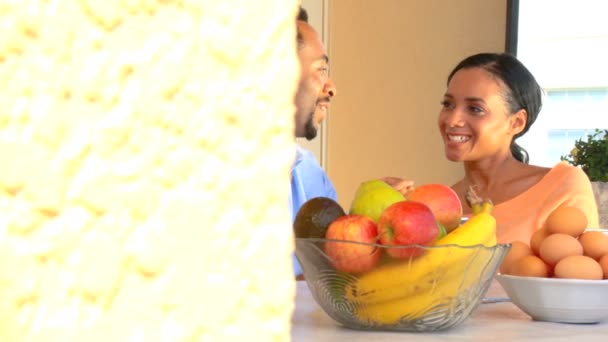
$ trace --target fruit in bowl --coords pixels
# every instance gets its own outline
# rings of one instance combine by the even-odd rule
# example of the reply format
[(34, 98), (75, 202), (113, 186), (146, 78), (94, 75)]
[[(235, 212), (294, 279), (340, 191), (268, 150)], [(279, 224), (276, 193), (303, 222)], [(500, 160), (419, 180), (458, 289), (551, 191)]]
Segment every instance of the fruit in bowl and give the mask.
[[(417, 245), (389, 246), (379, 243), (364, 243), (344, 240), (312, 239), (296, 238), (296, 255), (302, 266), (305, 279), (314, 299), (329, 316), (346, 327), (361, 329), (416, 331), (431, 331), (447, 329), (464, 321), (481, 301), (510, 245), (506, 244), (496, 244), (495, 221), (489, 212), (491, 205), (474, 205), (474, 216), (465, 223), (443, 237), (432, 242), (429, 246)], [(342, 250), (361, 245), (380, 251), (385, 257), (371, 269), (361, 273), (344, 271), (336, 268), (334, 258), (325, 252), (328, 243), (342, 246)], [(393, 258), (386, 250), (395, 249), (421, 249), (423, 253), (419, 256), (404, 258)]]
[(295, 236), (305, 238), (324, 238), (329, 225), (339, 217), (346, 215), (342, 207), (333, 199), (325, 197), (316, 197), (306, 201), (300, 208), (296, 214), (293, 227)]
[[(378, 221), (378, 237), (381, 244), (389, 246), (416, 245), (428, 245), (435, 241), (439, 235), (440, 231), (439, 225), (429, 207), (422, 203), (411, 201), (401, 201), (393, 204), (384, 210)], [(407, 258), (421, 255), (424, 251), (423, 249), (413, 248), (390, 248), (386, 250), (389, 255), (395, 258)]]
[(407, 199), (425, 204), (431, 209), (438, 222), (444, 226), (447, 232), (452, 230), (459, 226), (463, 213), (462, 204), (456, 192), (449, 186), (441, 184), (424, 184), (417, 187), (407, 195)]
[(385, 209), (394, 203), (405, 200), (405, 197), (398, 191), (383, 181), (381, 180), (370, 180), (360, 184), (356, 192), (350, 207), (349, 213), (367, 216), (377, 223), (381, 215)]
[[(352, 241), (335, 241), (323, 239), (296, 238), (296, 254), (302, 266), (305, 280), (317, 304), (331, 317), (339, 323), (349, 328), (362, 329), (412, 331), (431, 331), (444, 330), (457, 325), (467, 319), (481, 301), (491, 283), (502, 258), (511, 245), (505, 244), (486, 246), (479, 244), (471, 246), (448, 245), (423, 247), (429, 255), (434, 251), (435, 259), (418, 264), (415, 260), (406, 261), (402, 260), (393, 264), (379, 264), (369, 272), (358, 274), (340, 271), (335, 269), (329, 256), (323, 252), (325, 244), (331, 242), (346, 245), (360, 245)], [(365, 244), (382, 250), (387, 247), (379, 244)], [(438, 258), (445, 255), (455, 256), (456, 262), (446, 258)], [(412, 271), (407, 271), (408, 263), (412, 264)], [(365, 289), (371, 292), (365, 293), (359, 291)]]
[(332, 265), (339, 271), (355, 273), (359, 273), (371, 270), (377, 265), (382, 255), (381, 250), (370, 244), (375, 243), (378, 233), (376, 225), (370, 218), (362, 215), (347, 215), (338, 218), (331, 223), (326, 233), (326, 239), (333, 240), (348, 240), (356, 243), (343, 244), (345, 243), (329, 241), (324, 244), (324, 250), (331, 261)]

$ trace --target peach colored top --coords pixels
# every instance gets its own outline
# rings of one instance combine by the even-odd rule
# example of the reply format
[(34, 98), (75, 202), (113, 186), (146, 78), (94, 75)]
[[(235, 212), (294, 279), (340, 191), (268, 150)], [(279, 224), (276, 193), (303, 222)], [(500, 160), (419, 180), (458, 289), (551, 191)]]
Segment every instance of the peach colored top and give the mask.
[(590, 181), (585, 173), (579, 168), (570, 165), (564, 162), (560, 162), (554, 167), (535, 185), (519, 195), (495, 206), (492, 212), (497, 222), (497, 242), (506, 243), (518, 240), (529, 244), (531, 236), (536, 230), (542, 227), (549, 214), (556, 208), (563, 205), (576, 207), (580, 209), (586, 214), (588, 221), (588, 228), (594, 228), (599, 226), (598, 211)]

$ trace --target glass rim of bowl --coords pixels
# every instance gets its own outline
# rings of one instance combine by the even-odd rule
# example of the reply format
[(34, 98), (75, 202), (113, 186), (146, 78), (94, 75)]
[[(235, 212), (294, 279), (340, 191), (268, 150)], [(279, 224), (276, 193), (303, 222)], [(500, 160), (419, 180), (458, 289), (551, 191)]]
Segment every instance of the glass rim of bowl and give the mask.
[(509, 248), (511, 247), (511, 243), (498, 243), (494, 245), (475, 244), (469, 245), (451, 244), (429, 245), (416, 244), (398, 245), (387, 245), (379, 243), (373, 243), (363, 242), (348, 240), (332, 239), (320, 238), (300, 238), (296, 237), (295, 240), (298, 241), (303, 241), (313, 243), (325, 243), (329, 242), (353, 244), (365, 246), (371, 246), (383, 248), (411, 248), (434, 249), (446, 248), (447, 247), (454, 248), (473, 249), (482, 248), (486, 249)]

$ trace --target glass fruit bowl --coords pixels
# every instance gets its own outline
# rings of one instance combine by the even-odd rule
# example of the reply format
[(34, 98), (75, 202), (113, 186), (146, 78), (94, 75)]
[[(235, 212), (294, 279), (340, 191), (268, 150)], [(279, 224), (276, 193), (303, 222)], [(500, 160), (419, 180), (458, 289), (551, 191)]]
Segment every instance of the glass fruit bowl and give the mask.
[[(305, 280), (316, 302), (332, 319), (348, 328), (368, 330), (429, 331), (444, 330), (462, 323), (481, 302), (492, 281), (502, 260), (510, 248), (511, 244), (500, 244), (490, 247), (481, 245), (469, 246), (450, 245), (434, 246), (411, 245), (398, 247), (349, 241), (311, 238), (296, 238), (295, 253), (302, 267)], [(391, 257), (386, 250), (390, 249), (416, 249), (415, 257), (399, 259)]]

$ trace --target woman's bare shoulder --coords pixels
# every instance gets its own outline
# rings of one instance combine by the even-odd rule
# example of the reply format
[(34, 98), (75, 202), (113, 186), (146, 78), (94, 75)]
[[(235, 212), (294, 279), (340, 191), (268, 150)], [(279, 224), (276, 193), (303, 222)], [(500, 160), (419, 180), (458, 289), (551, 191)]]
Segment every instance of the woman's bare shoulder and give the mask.
[(549, 173), (552, 169), (553, 168), (538, 166), (532, 165), (528, 165), (528, 171), (526, 172), (529, 178), (530, 177), (540, 179), (542, 178)]
[(513, 173), (513, 176), (510, 181), (506, 185), (515, 186), (521, 189), (526, 189), (531, 187), (536, 184), (548, 174), (553, 168), (550, 168), (532, 165), (528, 165), (524, 164), (517, 171)]

